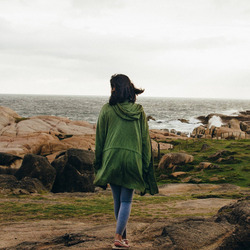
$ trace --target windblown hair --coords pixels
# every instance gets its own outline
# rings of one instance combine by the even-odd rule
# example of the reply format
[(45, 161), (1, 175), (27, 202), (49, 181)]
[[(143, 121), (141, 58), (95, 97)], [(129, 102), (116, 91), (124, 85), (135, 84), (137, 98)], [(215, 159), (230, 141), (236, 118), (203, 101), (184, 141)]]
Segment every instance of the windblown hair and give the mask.
[(116, 74), (111, 77), (110, 82), (112, 90), (111, 97), (110, 95), (109, 103), (110, 105), (114, 105), (118, 103), (121, 103), (127, 100), (130, 102), (135, 103), (136, 99), (136, 95), (138, 95), (144, 92), (144, 89), (137, 89), (131, 81), (128, 76), (121, 74)]

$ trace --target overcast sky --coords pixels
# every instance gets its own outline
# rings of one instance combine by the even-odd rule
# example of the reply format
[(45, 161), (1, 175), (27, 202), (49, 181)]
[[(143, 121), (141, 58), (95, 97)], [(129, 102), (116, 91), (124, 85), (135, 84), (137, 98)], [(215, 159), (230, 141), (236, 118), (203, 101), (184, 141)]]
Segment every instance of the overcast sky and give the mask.
[(245, 0), (0, 0), (0, 93), (46, 94), (109, 95), (110, 91), (109, 80), (112, 74), (117, 73), (127, 74), (137, 87), (145, 88), (145, 96), (186, 97), (205, 97), (250, 99), (250, 0)]

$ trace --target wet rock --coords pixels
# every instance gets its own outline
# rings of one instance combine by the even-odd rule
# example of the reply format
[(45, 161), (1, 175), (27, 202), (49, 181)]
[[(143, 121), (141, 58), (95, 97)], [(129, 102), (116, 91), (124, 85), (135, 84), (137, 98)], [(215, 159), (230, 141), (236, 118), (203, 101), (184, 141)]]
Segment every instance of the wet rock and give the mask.
[(178, 119), (180, 122), (185, 123), (189, 123), (189, 121), (185, 119), (181, 118), (183, 119)]
[(24, 158), (21, 166), (15, 174), (16, 178), (20, 180), (26, 177), (36, 178), (41, 181), (45, 188), (49, 191), (51, 190), (55, 180), (56, 174), (56, 172), (49, 162), (46, 157), (36, 155), (32, 154), (26, 154)]
[(170, 133), (175, 134), (178, 132), (174, 129), (172, 129), (171, 128)]
[(147, 115), (147, 121), (151, 120), (155, 121), (157, 120), (153, 117), (149, 115), (148, 117)]
[(53, 192), (93, 192), (95, 188), (93, 184), (94, 176), (93, 162), (94, 160), (94, 154), (92, 151), (77, 149), (70, 149), (65, 152), (61, 153), (52, 163), (52, 165), (55, 169), (57, 174), (52, 191)]

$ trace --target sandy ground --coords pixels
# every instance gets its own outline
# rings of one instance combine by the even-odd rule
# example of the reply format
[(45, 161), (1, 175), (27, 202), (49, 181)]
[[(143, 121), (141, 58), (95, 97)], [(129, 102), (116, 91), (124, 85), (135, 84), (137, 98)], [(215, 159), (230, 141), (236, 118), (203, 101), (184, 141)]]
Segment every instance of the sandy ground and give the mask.
[[(115, 222), (106, 220), (97, 222), (89, 221), (65, 220), (40, 220), (42, 221), (3, 223), (0, 224), (0, 249), (89, 249), (111, 249), (115, 228)], [(128, 237), (131, 242), (132, 249), (152, 249), (152, 243), (156, 237), (161, 235), (164, 224), (167, 220), (175, 220), (171, 218), (160, 218), (153, 221), (145, 219), (144, 221), (129, 221), (128, 228)], [(211, 198), (206, 199), (184, 200), (170, 202), (168, 205), (175, 214), (182, 215), (199, 216), (199, 214), (207, 214), (214, 213), (223, 206), (236, 200), (231, 199)], [(168, 184), (160, 188), (159, 196), (183, 195), (187, 194), (220, 193), (225, 193), (229, 191), (237, 191), (241, 188), (232, 185), (190, 184)], [(147, 239), (145, 241), (145, 232), (149, 231)], [(166, 209), (159, 204), (158, 209)]]

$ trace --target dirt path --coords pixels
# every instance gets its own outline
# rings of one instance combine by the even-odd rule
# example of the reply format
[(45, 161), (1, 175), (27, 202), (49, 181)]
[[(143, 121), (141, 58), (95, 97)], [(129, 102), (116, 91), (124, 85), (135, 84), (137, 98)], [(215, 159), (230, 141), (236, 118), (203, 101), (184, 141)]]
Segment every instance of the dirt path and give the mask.
[[(26, 222), (26, 221), (6, 223), (0, 223), (0, 249), (90, 249), (111, 249), (115, 227), (115, 220), (108, 221), (105, 219), (102, 221), (79, 221), (75, 220), (46, 220)], [(215, 214), (219, 208), (234, 201), (234, 199), (209, 198), (205, 199), (201, 199), (179, 200), (171, 201), (166, 205), (172, 209), (167, 209), (160, 204), (153, 205), (162, 211), (166, 211), (166, 217), (161, 217), (153, 221), (145, 219), (142, 221), (129, 221), (128, 230), (128, 237), (131, 241), (132, 249), (154, 249), (152, 246), (153, 241), (162, 234), (163, 226), (170, 220), (174, 220), (183, 216), (207, 216)], [(161, 187), (159, 196), (183, 195), (212, 193), (223, 193), (239, 191), (240, 188), (232, 185), (171, 184)]]

